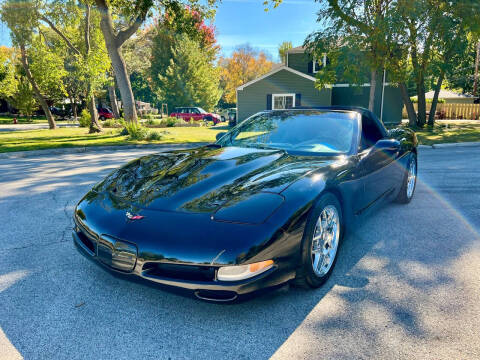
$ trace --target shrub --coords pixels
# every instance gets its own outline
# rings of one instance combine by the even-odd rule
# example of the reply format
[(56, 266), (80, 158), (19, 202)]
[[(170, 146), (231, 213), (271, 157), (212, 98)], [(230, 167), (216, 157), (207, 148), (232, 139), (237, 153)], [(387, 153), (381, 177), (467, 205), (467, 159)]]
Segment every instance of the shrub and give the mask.
[(89, 112), (87, 109), (83, 109), (80, 116), (78, 120), (79, 122), (80, 127), (89, 127), (91, 123), (91, 117)]
[(160, 127), (163, 125), (162, 120), (151, 118), (146, 121), (145, 124), (149, 126)]
[(158, 132), (154, 131), (150, 131), (148, 135), (146, 140), (153, 141), (157, 141), (162, 139), (162, 135)]
[(126, 123), (124, 128), (120, 134), (121, 135), (128, 135), (130, 140), (145, 140), (150, 141), (161, 140), (162, 136), (161, 134), (155, 131), (151, 131), (137, 123)]
[(108, 119), (103, 122), (103, 127), (110, 128), (120, 128), (125, 126), (125, 124), (124, 120), (120, 118), (121, 119)]
[(184, 121), (180, 119), (178, 119), (174, 117), (167, 117), (167, 118), (162, 120), (164, 123), (166, 127), (172, 127), (176, 126), (179, 122), (179, 121), (183, 123)]

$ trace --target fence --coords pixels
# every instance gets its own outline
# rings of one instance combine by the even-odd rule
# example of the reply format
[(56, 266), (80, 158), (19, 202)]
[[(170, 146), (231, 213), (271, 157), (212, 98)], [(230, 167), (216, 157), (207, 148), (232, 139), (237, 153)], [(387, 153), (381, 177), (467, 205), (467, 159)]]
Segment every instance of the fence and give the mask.
[[(437, 106), (435, 119), (457, 119), (480, 120), (480, 104), (460, 104), (452, 103), (454, 104), (439, 103)], [(407, 111), (404, 105), (402, 113), (403, 118), (408, 118)], [(427, 103), (426, 106), (427, 113), (429, 113), (431, 107), (431, 103)], [(418, 104), (414, 103), (414, 108), (417, 113), (418, 110)]]

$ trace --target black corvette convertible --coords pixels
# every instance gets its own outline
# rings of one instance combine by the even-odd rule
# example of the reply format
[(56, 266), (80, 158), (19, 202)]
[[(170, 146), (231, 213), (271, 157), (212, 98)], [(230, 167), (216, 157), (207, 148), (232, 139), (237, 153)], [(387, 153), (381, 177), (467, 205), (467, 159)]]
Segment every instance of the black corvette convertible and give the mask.
[(79, 202), (74, 213), (74, 242), (82, 254), (115, 273), (134, 279), (185, 289), (202, 299), (216, 301), (231, 301), (242, 295), (292, 280), (304, 286), (317, 287), (324, 283), (333, 270), (338, 249), (345, 231), (356, 224), (361, 217), (382, 202), (390, 200), (407, 203), (411, 200), (415, 189), (417, 164), (417, 141), (414, 133), (405, 129), (386, 130), (382, 123), (370, 112), (362, 108), (330, 107), (313, 109), (293, 109), (258, 113), (217, 138), (216, 143), (193, 149), (167, 152), (141, 157), (116, 170), (98, 184)]

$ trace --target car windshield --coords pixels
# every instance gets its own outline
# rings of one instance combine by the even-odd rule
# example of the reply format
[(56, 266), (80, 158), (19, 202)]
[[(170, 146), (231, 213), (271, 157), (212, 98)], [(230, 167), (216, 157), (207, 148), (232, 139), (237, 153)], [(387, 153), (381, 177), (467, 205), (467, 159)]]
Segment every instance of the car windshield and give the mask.
[(346, 154), (351, 151), (355, 137), (358, 120), (358, 114), (354, 112), (326, 111), (282, 111), (258, 114), (243, 122), (232, 130), (216, 143), (223, 146), (233, 146), (267, 148), (271, 148), (302, 152)]
[(197, 107), (197, 108), (201, 114), (206, 114), (207, 112), (203, 109), (199, 107)]

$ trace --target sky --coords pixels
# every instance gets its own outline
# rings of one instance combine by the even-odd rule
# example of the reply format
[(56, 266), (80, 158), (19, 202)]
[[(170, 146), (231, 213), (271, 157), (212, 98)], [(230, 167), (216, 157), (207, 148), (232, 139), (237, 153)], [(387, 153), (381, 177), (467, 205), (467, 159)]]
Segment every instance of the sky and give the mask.
[[(278, 61), (278, 45), (284, 41), (291, 41), (293, 46), (300, 46), (308, 35), (319, 28), (316, 19), (320, 5), (312, 0), (284, 0), (280, 6), (265, 13), (262, 0), (224, 0), (218, 4), (215, 25), (217, 32), (217, 40), (222, 49), (222, 55), (229, 56), (236, 46), (248, 43), (257, 50), (262, 50), (271, 55), (273, 61)], [(8, 28), (0, 22), (0, 45), (11, 46)]]
[(271, 54), (273, 60), (278, 61), (278, 45), (284, 41), (291, 41), (293, 46), (300, 46), (308, 35), (319, 28), (316, 19), (320, 5), (312, 0), (283, 0), (282, 4), (275, 9), (264, 12), (263, 0), (224, 0), (218, 6), (215, 24), (217, 31), (217, 41), (221, 45), (223, 54), (228, 56), (236, 46), (247, 43), (256, 48), (262, 49)]

